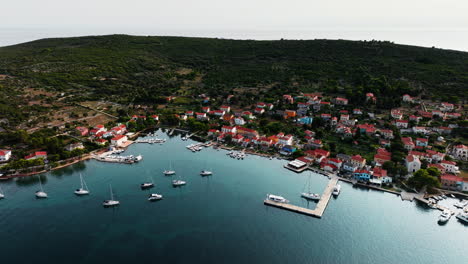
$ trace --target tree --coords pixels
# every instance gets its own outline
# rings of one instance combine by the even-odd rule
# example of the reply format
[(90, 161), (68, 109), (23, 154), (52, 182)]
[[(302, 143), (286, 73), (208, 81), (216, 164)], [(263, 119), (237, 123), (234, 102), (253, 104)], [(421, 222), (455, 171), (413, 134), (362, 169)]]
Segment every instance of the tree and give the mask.
[(428, 171), (425, 169), (421, 169), (414, 173), (414, 175), (408, 181), (408, 185), (418, 190), (422, 189), (425, 185), (428, 188), (440, 187), (440, 183), (437, 177), (430, 175)]
[(427, 168), (426, 170), (429, 174), (430, 175), (435, 177), (440, 178), (441, 173), (439, 169), (435, 167), (429, 167), (431, 168)]

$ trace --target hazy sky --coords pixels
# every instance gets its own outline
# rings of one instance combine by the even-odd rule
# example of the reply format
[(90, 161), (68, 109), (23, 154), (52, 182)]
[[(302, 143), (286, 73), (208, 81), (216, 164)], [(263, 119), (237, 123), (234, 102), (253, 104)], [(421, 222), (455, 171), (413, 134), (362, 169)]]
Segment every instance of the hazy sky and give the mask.
[(52, 32), (56, 29), (71, 28), (92, 29), (89, 34), (94, 34), (98, 28), (105, 33), (128, 33), (128, 31), (155, 33), (162, 32), (170, 35), (171, 32), (182, 34), (186, 32), (208, 32), (208, 36), (227, 33), (218, 37), (229, 37), (229, 32), (245, 32), (280, 31), (288, 32), (325, 31), (329, 30), (379, 32), (388, 30), (393, 31), (416, 31), (460, 32), (465, 35), (468, 31), (468, 0), (294, 0), (163, 0), (15, 0), (3, 0), (1, 5), (0, 28), (46, 28)]

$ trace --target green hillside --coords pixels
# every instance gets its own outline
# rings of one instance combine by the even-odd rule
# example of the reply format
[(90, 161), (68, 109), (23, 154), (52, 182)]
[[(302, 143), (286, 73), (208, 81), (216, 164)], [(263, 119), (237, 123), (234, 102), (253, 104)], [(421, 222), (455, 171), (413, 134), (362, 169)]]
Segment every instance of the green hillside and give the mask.
[(353, 97), (372, 91), (378, 96), (393, 99), (405, 92), (424, 95), (438, 99), (452, 101), (465, 98), (468, 84), (468, 53), (456, 51), (400, 45), (387, 42), (371, 42), (336, 40), (291, 40), (265, 41), (172, 37), (150, 37), (119, 35), (45, 39), (8, 47), (0, 48), (0, 73), (14, 76), (16, 81), (2, 85), (10, 91), (20, 85), (74, 93), (77, 100), (111, 97), (116, 101), (152, 102), (162, 95), (207, 93), (212, 96), (228, 94), (233, 88), (258, 87), (276, 92), (291, 92), (324, 90)]

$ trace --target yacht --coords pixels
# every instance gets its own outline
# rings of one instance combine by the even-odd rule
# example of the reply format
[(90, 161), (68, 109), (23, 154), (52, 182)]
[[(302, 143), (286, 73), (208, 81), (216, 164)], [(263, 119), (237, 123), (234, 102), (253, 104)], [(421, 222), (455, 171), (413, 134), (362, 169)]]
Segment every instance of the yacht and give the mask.
[(172, 171), (172, 163), (170, 163), (170, 168), (169, 170), (165, 170), (163, 173), (167, 176), (170, 175), (174, 175), (176, 173), (173, 169)]
[(143, 158), (141, 154), (139, 155), (135, 157), (134, 156), (134, 161), (137, 162), (141, 161)]
[(308, 178), (307, 185), (307, 190), (309, 191), (301, 193), (301, 197), (305, 198), (305, 199), (317, 201), (320, 200), (321, 196), (318, 194), (312, 193), (310, 189), (311, 183), (311, 176), (310, 173)]
[(289, 203), (289, 201), (284, 198), (284, 197), (271, 194), (267, 194), (267, 199), (275, 202), (282, 203)]
[(461, 213), (457, 214), (456, 218), (465, 223), (468, 223), (468, 213)]
[(89, 193), (88, 187), (87, 186), (82, 177), (82, 174), (80, 173), (81, 188), (75, 190), (74, 193), (77, 195), (88, 195)]
[(106, 207), (110, 207), (117, 206), (121, 203), (119, 201), (115, 200), (114, 199), (114, 198), (111, 185), (109, 185), (110, 189), (111, 198), (110, 200), (106, 200), (103, 202), (103, 206)]
[(140, 185), (141, 189), (147, 189), (152, 188), (154, 187), (154, 183), (150, 182), (146, 182), (144, 183), (143, 183)]
[(149, 201), (155, 201), (160, 200), (164, 197), (162, 195), (153, 193), (149, 195), (148, 200)]
[(437, 204), (434, 202), (430, 202), (430, 201), (427, 203), (428, 207), (429, 207), (433, 209), (437, 209)]
[(172, 184), (174, 187), (182, 186), (186, 184), (186, 182), (181, 180), (174, 180), (173, 179)]
[(336, 184), (334, 188), (332, 193), (334, 196), (338, 196), (340, 192), (341, 188), (341, 185), (337, 184)]
[(454, 206), (461, 209), (466, 206), (468, 205), (468, 201), (464, 200), (459, 202), (458, 202), (454, 204)]
[(207, 170), (202, 170), (200, 173), (201, 176), (208, 176), (212, 175), (212, 172)]
[(39, 177), (40, 190), (38, 192), (37, 190), (35, 194), (37, 198), (47, 198), (48, 196), (46, 192), (44, 192), (41, 181), (40, 176)]
[(439, 215), (438, 222), (440, 223), (444, 223), (448, 222), (451, 217), (452, 214), (451, 211), (448, 210), (444, 210), (440, 216)]

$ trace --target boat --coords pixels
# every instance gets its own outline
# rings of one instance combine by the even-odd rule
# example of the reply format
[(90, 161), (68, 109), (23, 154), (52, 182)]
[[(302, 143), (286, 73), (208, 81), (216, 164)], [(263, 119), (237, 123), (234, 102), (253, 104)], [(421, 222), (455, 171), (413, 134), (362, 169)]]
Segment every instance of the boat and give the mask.
[(186, 182), (181, 180), (174, 180), (173, 179), (172, 184), (174, 187), (182, 186), (186, 184)]
[(110, 200), (106, 200), (103, 202), (103, 206), (106, 207), (110, 207), (117, 206), (121, 203), (119, 201), (115, 200), (114, 199), (114, 198), (111, 185), (109, 185), (110, 190), (111, 198)]
[(149, 201), (155, 201), (160, 200), (164, 197), (162, 195), (154, 193), (153, 193), (149, 195), (148, 200)]
[(202, 170), (200, 173), (201, 176), (208, 176), (212, 175), (212, 172), (207, 170)]
[(433, 209), (437, 209), (437, 204), (433, 202), (429, 202), (427, 203), (428, 207), (429, 207)]
[(468, 223), (468, 213), (461, 213), (457, 214), (456, 218), (465, 223)]
[(454, 198), (456, 197), (452, 194), (449, 195), (453, 198)]
[(40, 175), (39, 177), (39, 181), (40, 189), (38, 192), (37, 190), (35, 194), (37, 198), (47, 198), (48, 196), (46, 192), (44, 192), (42, 185)]
[(448, 210), (444, 210), (440, 216), (439, 215), (438, 222), (440, 223), (444, 223), (448, 222), (451, 217), (452, 214), (451, 211)]
[(147, 189), (152, 188), (154, 187), (154, 183), (150, 182), (146, 182), (144, 183), (143, 183), (140, 185), (141, 189)]
[(447, 199), (447, 196), (443, 194), (443, 195), (440, 196), (444, 199)]
[(341, 188), (341, 185), (337, 184), (336, 184), (334, 188), (332, 193), (334, 196), (338, 196), (340, 192)]
[(83, 179), (81, 172), (80, 175), (81, 188), (75, 190), (74, 193), (77, 195), (88, 195), (89, 193), (88, 187), (87, 186), (84, 180)]
[(135, 157), (134, 156), (134, 161), (137, 162), (141, 161), (143, 158), (141, 154), (139, 155)]
[(165, 170), (163, 173), (167, 176), (168, 175), (174, 175), (176, 173), (173, 169), (172, 171), (172, 163), (170, 163), (170, 168), (169, 170)]
[(4, 193), (1, 188), (0, 186), (0, 199), (4, 199), (5, 197)]
[(454, 206), (461, 209), (466, 206), (468, 205), (468, 201), (464, 200), (459, 202), (458, 202), (454, 204)]
[(301, 197), (305, 198), (305, 199), (317, 201), (320, 200), (321, 196), (319, 194), (313, 193), (312, 193), (310, 189), (311, 175), (309, 175), (307, 183), (307, 187), (308, 191), (307, 192), (303, 192), (301, 193)]
[(289, 201), (284, 198), (284, 197), (276, 195), (271, 194), (267, 194), (267, 199), (278, 203), (289, 203)]

